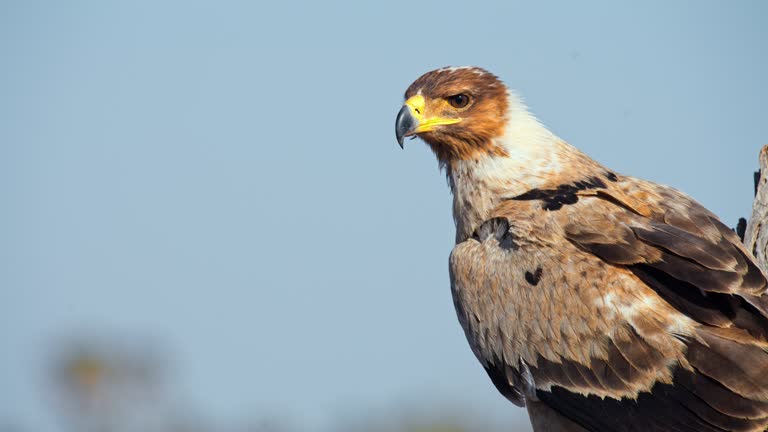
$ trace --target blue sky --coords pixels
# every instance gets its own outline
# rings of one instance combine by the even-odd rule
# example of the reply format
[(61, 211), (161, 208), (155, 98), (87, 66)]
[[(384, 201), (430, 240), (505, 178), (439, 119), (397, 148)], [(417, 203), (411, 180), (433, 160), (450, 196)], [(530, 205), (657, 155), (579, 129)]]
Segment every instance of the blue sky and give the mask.
[(224, 419), (247, 414), (290, 416), (309, 430), (322, 430), (340, 415), (401, 404), (452, 403), (474, 413), (511, 422), (523, 414), (500, 397), (470, 353), (454, 314), (448, 283), (447, 260), (454, 237), (447, 184), (430, 151), (420, 141), (408, 141), (404, 152), (397, 147), (392, 126), (406, 87), (423, 72), (445, 65), (479, 65), (492, 70), (523, 96), (534, 113), (557, 134), (619, 172), (673, 185), (698, 199), (730, 225), (749, 213), (757, 151), (768, 142), (768, 35), (766, 2), (405, 2), (8, 2), (0, 5), (0, 317), (0, 419), (36, 431), (59, 431), (46, 392), (46, 362), (52, 346), (79, 334), (148, 338), (174, 356), (174, 379), (189, 404)]

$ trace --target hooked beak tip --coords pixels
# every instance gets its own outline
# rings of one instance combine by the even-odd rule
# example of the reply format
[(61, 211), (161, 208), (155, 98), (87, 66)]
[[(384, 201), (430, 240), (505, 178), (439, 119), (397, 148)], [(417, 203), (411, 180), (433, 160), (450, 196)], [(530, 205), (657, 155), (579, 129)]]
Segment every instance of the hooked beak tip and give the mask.
[(410, 108), (406, 105), (404, 105), (399, 112), (396, 119), (396, 138), (401, 148), (404, 148), (404, 139), (406, 136), (414, 131), (418, 123), (411, 113)]

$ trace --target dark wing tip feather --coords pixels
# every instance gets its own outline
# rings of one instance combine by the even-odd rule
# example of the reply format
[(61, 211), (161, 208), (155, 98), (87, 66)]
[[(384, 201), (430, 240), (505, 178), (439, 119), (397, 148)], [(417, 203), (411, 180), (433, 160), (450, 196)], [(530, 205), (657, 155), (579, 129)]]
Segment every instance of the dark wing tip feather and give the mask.
[(673, 384), (658, 383), (648, 392), (641, 392), (637, 398), (604, 398), (572, 392), (556, 385), (549, 390), (539, 390), (537, 394), (540, 400), (589, 431), (636, 432), (646, 431), (727, 432), (738, 432), (763, 431), (768, 425), (768, 402), (745, 400), (704, 376), (694, 371), (678, 369), (675, 375)]

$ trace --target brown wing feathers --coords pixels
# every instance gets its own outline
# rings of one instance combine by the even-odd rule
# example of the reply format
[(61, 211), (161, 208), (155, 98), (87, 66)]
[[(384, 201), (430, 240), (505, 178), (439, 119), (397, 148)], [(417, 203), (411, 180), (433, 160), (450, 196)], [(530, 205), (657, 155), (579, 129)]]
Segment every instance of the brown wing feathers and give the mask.
[(539, 400), (590, 431), (763, 431), (768, 425), (768, 320), (765, 278), (738, 241), (737, 237), (702, 206), (672, 190), (636, 180), (604, 181), (593, 178), (543, 190), (534, 190), (504, 201), (467, 241), (458, 245), (451, 259), (455, 301), (467, 336), (496, 387), (513, 402), (521, 405), (528, 397), (520, 388), (520, 360), (528, 363)]
[[(645, 424), (646, 415), (660, 419), (668, 412), (671, 417), (657, 426), (661, 430), (762, 431), (768, 423), (768, 322), (764, 307), (766, 281), (758, 268), (734, 240), (732, 232), (694, 202), (685, 210), (699, 214), (681, 216), (668, 209), (663, 221), (653, 221), (626, 211), (620, 224), (611, 223), (608, 229), (583, 222), (596, 219), (583, 217), (565, 227), (567, 238), (579, 247), (614, 265), (625, 266), (670, 304), (699, 323), (694, 334), (686, 339), (688, 368), (677, 366), (672, 384), (656, 384), (650, 393), (641, 393), (636, 400), (598, 400), (559, 389), (550, 393), (542, 392), (541, 398), (570, 417), (580, 416), (580, 422), (590, 430), (656, 430), (654, 425)], [(581, 410), (595, 414), (595, 409), (604, 410), (618, 409), (617, 404), (643, 415), (637, 418), (642, 427), (603, 424), (575, 411)], [(641, 353), (622, 352), (620, 359), (646, 359), (655, 351), (647, 349)], [(641, 349), (643, 344), (639, 343), (632, 348)], [(676, 419), (687, 419), (683, 424)], [(665, 401), (659, 407), (657, 401)]]

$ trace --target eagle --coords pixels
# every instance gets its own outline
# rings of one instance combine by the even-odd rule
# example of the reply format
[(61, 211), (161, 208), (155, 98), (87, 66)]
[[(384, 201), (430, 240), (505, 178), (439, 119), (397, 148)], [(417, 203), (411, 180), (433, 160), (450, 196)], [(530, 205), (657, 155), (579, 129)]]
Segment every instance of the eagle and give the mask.
[(737, 235), (697, 201), (670, 187), (621, 174), (604, 166), (550, 132), (529, 111), (521, 99), (493, 74), (479, 67), (448, 67), (431, 71), (416, 79), (405, 92), (405, 102), (396, 117), (396, 138), (402, 148), (405, 137), (419, 137), (430, 146), (446, 173), (452, 194), (456, 235), (449, 261), (451, 289), (456, 312), (471, 349), (500, 393), (513, 403), (527, 409), (534, 431), (678, 431), (682, 432), (765, 431), (768, 426), (768, 300), (766, 278)]

